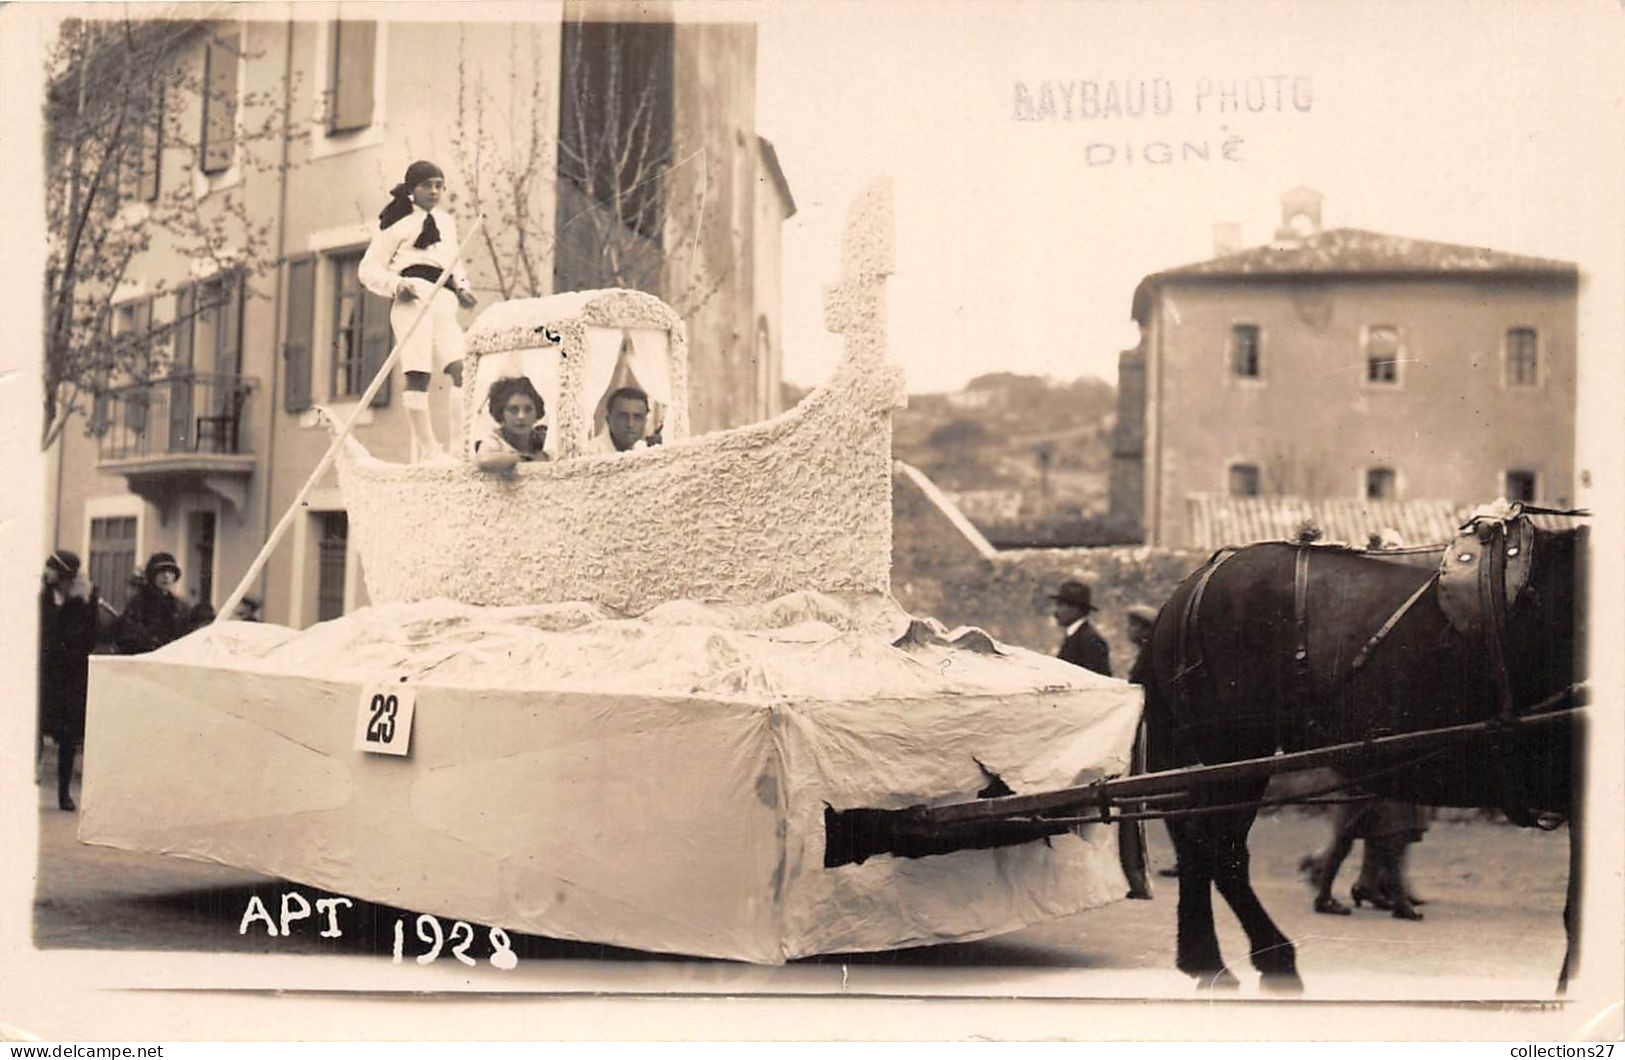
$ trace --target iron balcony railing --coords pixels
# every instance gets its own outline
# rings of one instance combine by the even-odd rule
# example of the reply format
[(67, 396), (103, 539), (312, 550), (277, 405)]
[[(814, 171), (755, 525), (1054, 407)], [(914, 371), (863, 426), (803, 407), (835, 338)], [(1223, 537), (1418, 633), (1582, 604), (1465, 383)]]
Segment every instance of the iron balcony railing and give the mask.
[(243, 454), (253, 452), (246, 420), (248, 397), (257, 385), (257, 380), (241, 376), (183, 373), (146, 383), (113, 388), (97, 398), (92, 420), (99, 433), (98, 458), (103, 461), (182, 454)]

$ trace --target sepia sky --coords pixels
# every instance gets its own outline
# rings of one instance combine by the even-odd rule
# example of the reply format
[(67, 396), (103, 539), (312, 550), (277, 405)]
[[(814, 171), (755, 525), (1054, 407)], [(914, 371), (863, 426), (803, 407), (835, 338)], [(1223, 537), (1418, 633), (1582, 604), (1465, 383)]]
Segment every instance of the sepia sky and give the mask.
[(843, 210), (870, 178), (886, 174), (894, 181), (898, 229), (897, 273), (891, 287), (892, 355), (905, 366), (913, 393), (952, 389), (990, 369), (1115, 380), (1116, 355), (1138, 339), (1129, 315), (1132, 292), (1142, 275), (1211, 256), (1214, 222), (1238, 222), (1244, 247), (1272, 236), (1282, 192), (1304, 184), (1325, 194), (1323, 223), (1570, 260), (1584, 259), (1605, 208), (1618, 207), (1618, 141), (1596, 130), (1621, 121), (1618, 74), (1601, 72), (1591, 51), (1621, 22), (1612, 2), (1553, 5), (1542, 15), (1514, 3), (1309, 5), (1241, 4), (971, 4), (934, 2), (776, 4), (761, 13), (758, 61), (758, 130), (776, 145), (799, 210), (784, 231), (785, 378), (806, 385), (826, 379), (840, 346), (821, 329), (821, 288), (834, 275)]

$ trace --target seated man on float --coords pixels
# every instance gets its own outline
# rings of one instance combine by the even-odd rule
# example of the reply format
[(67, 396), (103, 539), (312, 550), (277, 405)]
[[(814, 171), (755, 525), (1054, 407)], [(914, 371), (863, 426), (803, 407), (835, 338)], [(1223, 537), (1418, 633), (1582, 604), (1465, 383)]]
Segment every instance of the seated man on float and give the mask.
[(546, 461), (551, 459), (543, 450), (548, 428), (541, 422), (545, 414), (545, 402), (528, 377), (510, 376), (497, 379), (489, 390), (489, 410), (497, 425), (490, 434), (474, 441), (475, 462), (480, 469), (493, 472), (510, 470), (521, 462)]
[(613, 391), (606, 403), (607, 430), (589, 439), (585, 450), (587, 454), (623, 452), (661, 444), (659, 429), (645, 437), (650, 406), (649, 398), (641, 388), (625, 386)]

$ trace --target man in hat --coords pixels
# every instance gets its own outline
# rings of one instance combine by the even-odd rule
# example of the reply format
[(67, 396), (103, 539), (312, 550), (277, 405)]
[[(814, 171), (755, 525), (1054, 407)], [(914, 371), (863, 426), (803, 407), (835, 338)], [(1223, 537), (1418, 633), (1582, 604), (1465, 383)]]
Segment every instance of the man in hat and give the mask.
[(1137, 604), (1130, 607), (1126, 613), (1129, 638), (1136, 651), (1136, 657), (1127, 679), (1132, 683), (1144, 685), (1146, 677), (1145, 669), (1149, 664), (1148, 650), (1150, 638), (1157, 616), (1157, 610), (1147, 605)]
[(1108, 645), (1088, 621), (1088, 615), (1095, 610), (1091, 600), (1091, 588), (1087, 583), (1074, 579), (1067, 579), (1050, 597), (1055, 603), (1053, 614), (1056, 622), (1066, 631), (1058, 656), (1063, 660), (1106, 676), (1111, 676)]
[(190, 631), (188, 606), (173, 592), (183, 573), (172, 554), (158, 551), (150, 557), (144, 569), (144, 583), (128, 602), (120, 618), (115, 639), (121, 654), (138, 654), (154, 650)]
[[(1150, 658), (1150, 641), (1158, 613), (1155, 608), (1142, 604), (1130, 606), (1126, 613), (1129, 638), (1136, 651), (1136, 657), (1127, 679), (1131, 683), (1144, 686), (1149, 676)], [(1125, 870), (1131, 884), (1130, 898), (1149, 898), (1148, 858), (1143, 822), (1136, 822), (1137, 827), (1131, 831), (1125, 830), (1120, 852)], [(1144, 772), (1146, 767), (1144, 724), (1142, 720), (1131, 752), (1134, 772)], [(1157, 870), (1162, 877), (1177, 878), (1180, 873), (1176, 864)]]
[[(57, 746), (59, 809), (71, 812), (77, 809), (70, 793), (78, 742), (83, 738), (89, 658), (96, 640), (99, 600), (91, 583), (81, 576), (80, 556), (67, 550), (55, 550), (46, 560), (39, 600), (40, 622), (38, 689), (41, 733), (51, 735)], [(36, 740), (36, 761), (42, 754), (42, 741)]]

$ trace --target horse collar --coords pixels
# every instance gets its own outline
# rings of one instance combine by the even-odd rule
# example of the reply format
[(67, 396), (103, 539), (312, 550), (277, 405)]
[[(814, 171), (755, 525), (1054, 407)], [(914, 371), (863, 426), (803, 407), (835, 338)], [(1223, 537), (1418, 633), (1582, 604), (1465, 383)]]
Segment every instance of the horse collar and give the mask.
[[(1486, 620), (1492, 606), (1501, 609), (1511, 606), (1528, 583), (1531, 571), (1534, 533), (1531, 522), (1524, 517), (1507, 520), (1478, 519), (1464, 526), (1449, 544), (1439, 566), (1438, 597), (1440, 606), (1453, 628), (1463, 635), (1475, 638), (1484, 637)], [(1491, 576), (1499, 566), (1501, 572), (1500, 601), (1492, 602), (1489, 598)]]

